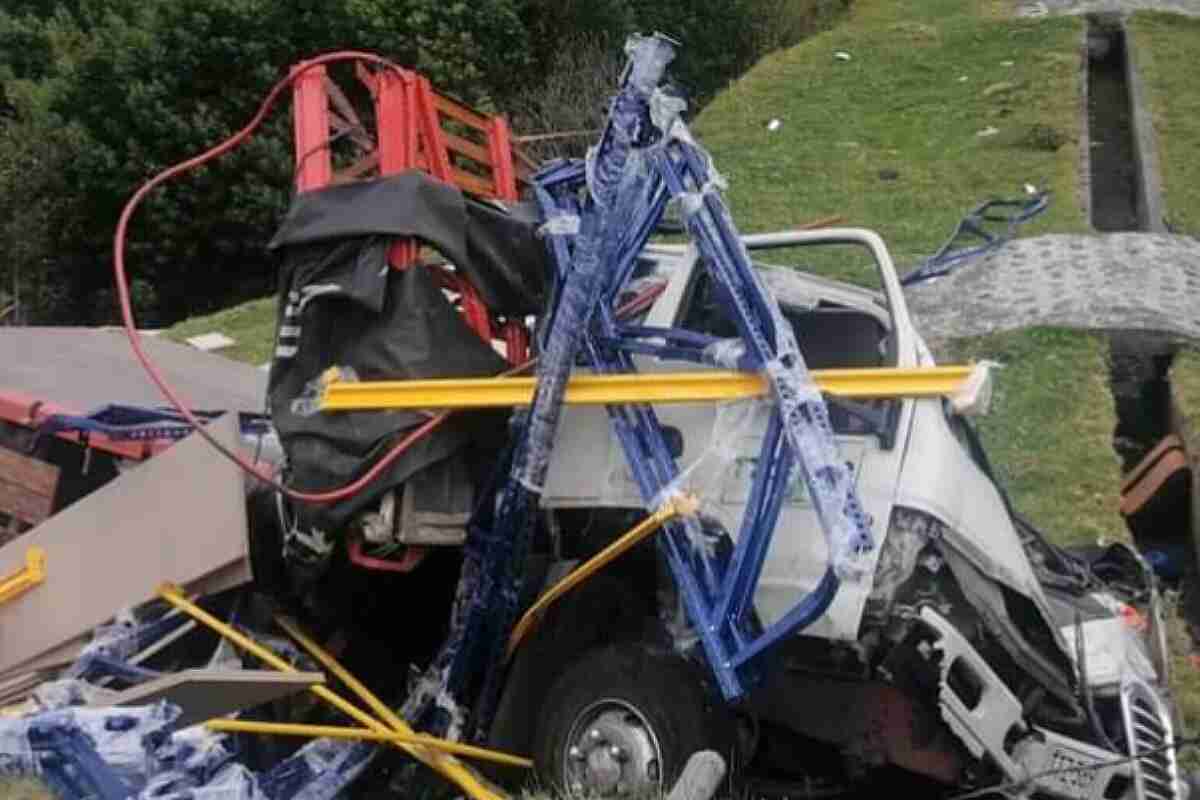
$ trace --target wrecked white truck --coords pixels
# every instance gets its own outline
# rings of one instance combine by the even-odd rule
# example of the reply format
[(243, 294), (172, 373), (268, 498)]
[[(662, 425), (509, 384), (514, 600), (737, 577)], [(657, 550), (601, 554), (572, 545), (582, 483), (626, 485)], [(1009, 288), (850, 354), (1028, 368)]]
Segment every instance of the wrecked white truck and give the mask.
[[(428, 553), (465, 542), (466, 555), (448, 639), (405, 701), (405, 717), (440, 732), (534, 755), (542, 779), (571, 792), (623, 796), (667, 788), (692, 752), (713, 748), (736, 767), (740, 784), (787, 796), (832, 796), (906, 774), (940, 787), (1093, 799), (1180, 797), (1162, 618), (1152, 573), (1133, 550), (1119, 545), (1086, 556), (1058, 549), (1010, 507), (964, 414), (986, 404), (986, 369), (940, 372), (910, 319), (894, 265), (877, 235), (856, 229), (750, 236), (739, 242), (717, 192), (720, 180), (678, 116), (680, 107), (659, 84), (670, 43), (638, 39), (604, 138), (584, 163), (554, 163), (532, 177), (537, 210), (498, 213), (475, 200), (441, 199), (410, 174), (364, 189), (342, 187), (299, 197), (276, 243), (286, 254), (272, 411), (294, 469), (292, 486), (310, 490), (362, 472), (330, 472), (337, 446), (315, 427), (415, 429), (425, 408), (466, 408), (453, 431), (433, 434), (429, 451), (329, 522), (330, 507), (284, 519), (292, 563), (323, 563), (334, 555), (333, 525), (351, 532), (350, 561), (389, 558), (419, 576)], [(388, 241), (414, 235), (443, 253), (501, 321), (535, 315), (536, 379), (480, 379), (503, 371), (502, 359), (453, 312), (462, 284), (386, 267)], [(828, 264), (830, 249), (876, 267), (875, 291), (805, 273), (809, 258)], [(645, 244), (669, 201), (677, 204), (693, 244)], [(375, 460), (398, 435), (371, 434), (357, 446)], [(503, 422), (485, 408), (530, 406)], [(404, 215), (373, 220), (371, 208), (406, 208)], [(515, 372), (531, 366), (509, 349)], [(375, 325), (389, 333), (365, 348)], [(382, 317), (359, 316), (371, 302)]]
[[(987, 368), (938, 368), (910, 318), (894, 264), (878, 235), (856, 228), (739, 237), (720, 197), (721, 179), (682, 119), (684, 104), (663, 81), (675, 47), (663, 37), (637, 37), (603, 136), (586, 161), (552, 162), (528, 178), (532, 204), (504, 198), (498, 171), (487, 203), (418, 172), (389, 169), (384, 143), (388, 66), (374, 75), (381, 177), (338, 184), (296, 121), (301, 190), (272, 245), (282, 256), (277, 334), (267, 400), (283, 454), (276, 474), (250, 463), (250, 553), (256, 593), (272, 597), (326, 640), (341, 640), (343, 655), (413, 729), (532, 757), (541, 781), (574, 794), (629, 798), (669, 789), (692, 752), (715, 749), (746, 796), (833, 797), (874, 790), (1106, 800), (1172, 800), (1188, 794), (1177, 765), (1163, 622), (1154, 576), (1134, 550), (1120, 545), (1082, 554), (1059, 549), (1011, 507), (966, 416), (987, 406)], [(361, 774), (376, 745), (334, 741), (321, 752), (339, 787)], [(874, 263), (875, 288), (829, 280), (807, 265)], [(683, 219), (690, 245), (648, 243), (670, 203)], [(424, 168), (438, 160), (431, 127), (421, 133)], [(496, 794), (446, 771), (472, 797)], [(271, 773), (261, 786), (298, 786)], [(297, 87), (319, 59), (293, 72)], [(518, 787), (527, 774), (493, 776)]]

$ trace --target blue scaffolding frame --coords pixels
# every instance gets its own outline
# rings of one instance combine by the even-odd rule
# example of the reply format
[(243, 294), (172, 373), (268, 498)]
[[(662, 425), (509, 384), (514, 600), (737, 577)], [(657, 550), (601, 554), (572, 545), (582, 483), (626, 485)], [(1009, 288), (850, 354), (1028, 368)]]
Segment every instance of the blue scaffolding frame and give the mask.
[[(815, 622), (831, 606), (843, 578), (852, 574), (852, 557), (873, 547), (871, 523), (859, 502), (851, 474), (838, 453), (824, 400), (810, 378), (795, 338), (774, 300), (758, 278), (718, 190), (720, 179), (679, 116), (684, 104), (659, 87), (665, 67), (675, 55), (675, 43), (661, 36), (634, 37), (626, 48), (632, 57), (600, 142), (586, 162), (554, 162), (534, 176), (535, 192), (556, 274), (555, 299), (540, 331), (543, 353), (573, 336), (578, 345), (561, 347), (555, 360), (538, 368), (540, 395), (545, 374), (563, 374), (562, 353), (600, 373), (634, 372), (633, 354), (712, 363), (715, 343), (724, 344), (723, 366), (767, 372), (774, 400), (737, 541), (732, 551), (695, 546), (709, 535), (697, 517), (670, 522), (657, 541), (723, 696), (730, 701), (742, 696), (753, 678), (755, 664), (774, 644)], [(740, 344), (684, 330), (618, 324), (612, 310), (632, 277), (642, 249), (673, 199), (680, 204), (690, 234), (738, 332)], [(830, 561), (820, 582), (781, 618), (763, 630), (753, 612), (752, 601), (785, 497), (797, 478), (805, 482), (830, 547)], [(655, 508), (681, 475), (654, 409), (648, 405), (611, 405), (606, 410), (645, 503)], [(537, 431), (524, 429), (522, 486), (539, 493), (554, 424)], [(587, 300), (579, 301), (583, 283)]]

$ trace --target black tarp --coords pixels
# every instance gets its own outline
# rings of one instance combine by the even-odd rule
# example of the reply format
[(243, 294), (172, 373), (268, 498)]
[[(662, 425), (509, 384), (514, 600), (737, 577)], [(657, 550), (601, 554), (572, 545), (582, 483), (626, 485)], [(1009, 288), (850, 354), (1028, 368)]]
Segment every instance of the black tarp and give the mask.
[(541, 313), (548, 266), (544, 245), (536, 233), (536, 210), (527, 204), (514, 204), (504, 210), (467, 198), (455, 187), (412, 171), (376, 180), (351, 183), (298, 194), (268, 248), (273, 249), (370, 236), (418, 237), (437, 249), (451, 263), (455, 264), (471, 281), (492, 313), (515, 316)]
[[(429, 268), (418, 266), (399, 271), (389, 268), (386, 251), (397, 236), (416, 237), (433, 246), (470, 279), (491, 309), (518, 316), (540, 309), (545, 264), (544, 251), (532, 223), (464, 198), (455, 188), (414, 173), (299, 194), (270, 247), (282, 251), (276, 345), (267, 394), (272, 418), (288, 458), (290, 486), (308, 492), (338, 487), (366, 471), (394, 443), (427, 418), (413, 411), (321, 412), (316, 408), (320, 376), (330, 367), (347, 368), (361, 380), (485, 376), (503, 371), (506, 362), (470, 329), (442, 292)], [(338, 504), (297, 508), (300, 525), (332, 531), (343, 525), (351, 515), (421, 469), (456, 454), (494, 451), (501, 446), (506, 432), (502, 416), (489, 412), (456, 415), (412, 448), (364, 491)]]

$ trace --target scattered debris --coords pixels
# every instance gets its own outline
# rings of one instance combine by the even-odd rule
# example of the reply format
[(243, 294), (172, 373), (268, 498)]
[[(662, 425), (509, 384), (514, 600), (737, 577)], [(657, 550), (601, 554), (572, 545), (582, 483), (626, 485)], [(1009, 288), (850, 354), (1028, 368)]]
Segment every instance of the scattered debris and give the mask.
[(220, 332), (211, 332), (186, 338), (186, 342), (191, 346), (202, 351), (209, 352), (218, 350), (230, 347), (236, 344), (236, 340)]
[(689, 758), (678, 780), (667, 796), (667, 800), (708, 800), (715, 794), (726, 774), (726, 764), (721, 755), (712, 750), (696, 752)]
[(773, 132), (777, 130), (781, 127), (781, 121), (777, 118), (773, 118), (767, 123), (766, 127), (769, 132)]
[[(996, 249), (1013, 237), (1018, 227), (1044, 213), (1049, 204), (1049, 193), (1035, 191), (1023, 199), (987, 201), (973, 209), (960, 220), (953, 233), (932, 256), (901, 279), (902, 286), (909, 287), (947, 275), (965, 263)], [(1003, 225), (997, 233), (988, 228)]]
[(999, 129), (993, 126), (990, 126), (977, 132), (976, 136), (980, 138), (985, 138), (994, 136), (1000, 133)]
[[(1146, 773), (1176, 781), (1171, 710), (1159, 698), (1163, 640), (1124, 621), (1160, 618), (1152, 578), (1137, 560), (1064, 552), (1010, 509), (966, 414), (986, 411), (991, 365), (937, 367), (913, 323), (892, 259), (875, 233), (851, 228), (740, 236), (721, 195), (724, 180), (685, 124), (686, 103), (664, 78), (676, 45), (655, 35), (630, 39), (629, 61), (602, 136), (586, 161), (556, 161), (522, 177), (534, 202), (521, 203), (507, 125), (432, 93), (425, 79), (364, 54), (351, 55), (376, 107), (379, 141), (348, 173), (334, 174), (329, 131), (356, 127), (357, 114), (316, 58), (291, 71), (300, 192), (272, 245), (282, 253), (280, 311), (266, 420), (129, 404), (89, 414), (0, 400), (7, 434), (58, 473), (12, 459), (4, 496), (31, 502), (0, 554), (0, 688), (24, 702), (0, 726), (0, 757), (12, 770), (47, 774), (68, 800), (222, 795), (233, 800), (333, 800), (386, 748), (432, 770), (394, 769), (386, 790), (413, 794), (417, 777), (434, 773), (474, 800), (508, 796), (465, 760), (483, 760), (541, 778), (577, 794), (628, 798), (671, 791), (674, 800), (707, 800), (721, 783), (734, 735), (769, 762), (777, 734), (799, 797), (832, 772), (856, 782), (902, 771), (931, 788), (1000, 794), (1017, 779), (1064, 800), (1120, 793)], [(1045, 194), (979, 206), (907, 284), (944, 276), (1045, 208)], [(880, 292), (823, 278), (794, 263), (766, 263), (791, 249), (848, 246), (870, 254), (881, 278)], [(691, 246), (650, 243), (669, 203), (682, 218)], [(1098, 777), (1083, 790), (1043, 770), (1057, 762)], [(69, 503), (44, 508), (57, 487), (90, 478)], [(287, 756), (263, 743), (276, 735), (310, 740)], [(641, 358), (688, 367), (677, 373), (636, 370)], [(47, 457), (46, 444), (68, 448), (74, 462)], [(320, 667), (347, 697), (308, 675)], [(439, 135), (442, 113), (455, 121), (454, 136)], [(791, 669), (770, 669), (784, 646)], [(190, 692), (217, 682), (220, 697)], [(258, 703), (277, 696), (268, 719)]]
[(840, 50), (833, 53), (833, 57), (837, 60), (843, 62), (848, 62), (852, 60), (850, 52)]
[(1018, 88), (1018, 84), (1014, 82), (1006, 81), (991, 84), (982, 91), (983, 97), (992, 97), (996, 95), (1009, 93)]

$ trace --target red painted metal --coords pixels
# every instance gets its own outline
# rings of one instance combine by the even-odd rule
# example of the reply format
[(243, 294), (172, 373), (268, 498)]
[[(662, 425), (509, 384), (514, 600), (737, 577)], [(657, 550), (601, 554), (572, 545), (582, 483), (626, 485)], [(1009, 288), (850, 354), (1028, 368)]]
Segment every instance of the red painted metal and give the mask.
[(382, 559), (366, 555), (363, 551), (361, 540), (355, 538), (350, 540), (348, 547), (349, 560), (357, 566), (377, 571), (403, 573), (409, 573), (423, 562), (428, 553), (427, 548), (416, 546), (406, 547), (399, 559)]
[[(415, 167), (417, 160), (417, 131), (409, 122), (413, 117), (412, 88), (414, 81), (412, 73), (384, 70), (369, 76), (368, 81), (375, 99), (378, 134), (379, 171), (381, 175), (392, 175)], [(404, 239), (395, 242), (389, 250), (389, 261), (395, 269), (402, 270), (416, 262), (419, 246), (412, 239)]]
[[(369, 174), (376, 167), (379, 175), (390, 175), (411, 169), (421, 169), (440, 180), (457, 185), (466, 192), (515, 202), (518, 198), (511, 134), (505, 118), (485, 116), (434, 92), (428, 78), (408, 70), (389, 68), (373, 71), (360, 62), (356, 66), (357, 77), (368, 87), (374, 100), (377, 140), (374, 153), (339, 176), (340, 180)], [(294, 83), (293, 94), (298, 188), (303, 191), (325, 187), (334, 180), (329, 142), (331, 124), (329, 83), (322, 65), (306, 70)], [(459, 274), (447, 286), (460, 295), (461, 310), (470, 328), (490, 343), (496, 334), (489, 311), (475, 288)], [(517, 323), (502, 332), (513, 364), (523, 362), (529, 353), (528, 333)], [(389, 250), (389, 261), (395, 269), (404, 269), (418, 261), (420, 246), (416, 240), (399, 240)], [(443, 129), (443, 114), (459, 132), (470, 131), (485, 142), (481, 144)], [(304, 61), (292, 69), (294, 74), (305, 67)]]
[[(327, 94), (325, 86), (326, 70), (324, 66), (316, 66), (308, 69), (298, 76), (293, 83), (295, 153), (296, 157), (296, 182), (299, 191), (309, 191), (329, 185), (332, 177), (332, 160), (328, 145), (330, 124)], [(306, 63), (302, 62), (292, 68), (293, 75), (305, 69)]]
[[(61, 406), (52, 402), (39, 400), (18, 392), (6, 390), (0, 392), (0, 419), (35, 430), (49, 417), (58, 414), (79, 415), (79, 411)], [(129, 459), (143, 460), (167, 448), (173, 442), (165, 441), (130, 442), (110, 439), (107, 435), (96, 433), (84, 435), (72, 432), (60, 432), (55, 434), (59, 438)]]
[(427, 171), (435, 177), (446, 182), (454, 182), (447, 147), (430, 82), (423, 76), (415, 74), (414, 87), (415, 100), (414, 107), (416, 123), (419, 128), (423, 152), (426, 160)]
[(523, 323), (518, 320), (508, 320), (502, 328), (502, 332), (506, 346), (506, 355), (508, 362), (515, 365), (524, 363), (529, 359), (530, 351), (530, 342), (528, 330)]
[(514, 202), (518, 200), (516, 177), (512, 157), (511, 133), (506, 119), (500, 115), (491, 119), (489, 127), (488, 145), (496, 192), (500, 199)]

